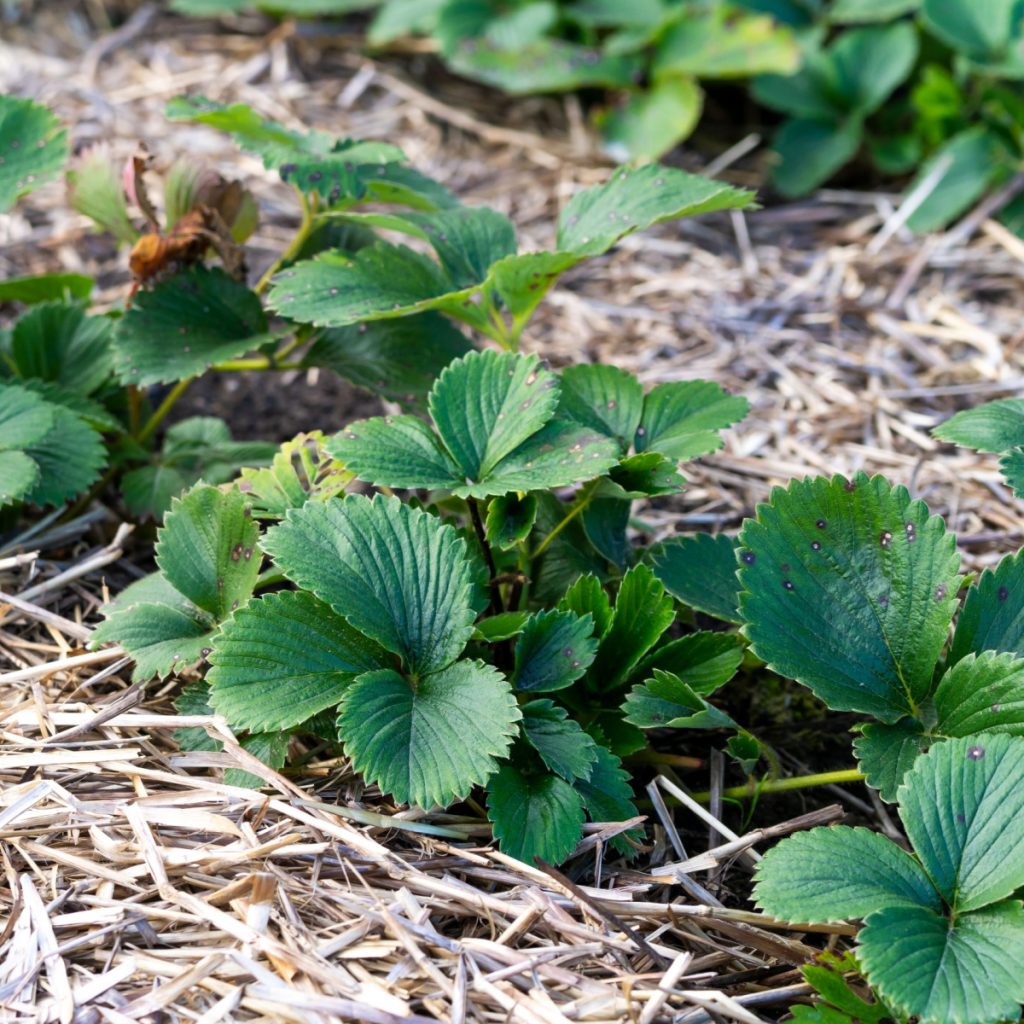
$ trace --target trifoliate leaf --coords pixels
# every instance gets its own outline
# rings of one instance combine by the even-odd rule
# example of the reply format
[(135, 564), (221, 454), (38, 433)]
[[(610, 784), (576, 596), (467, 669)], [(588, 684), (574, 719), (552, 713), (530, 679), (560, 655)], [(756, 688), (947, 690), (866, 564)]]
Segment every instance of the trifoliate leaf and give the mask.
[(319, 599), (304, 591), (272, 593), (242, 606), (221, 630), (209, 659), (210, 704), (235, 728), (263, 731), (292, 728), (320, 711), (338, 704), (345, 689), (357, 675), (387, 665), (387, 654)]
[(986, 452), (1001, 453), (1024, 443), (1024, 399), (1011, 398), (989, 402), (971, 409), (963, 410), (932, 430), (933, 435), (941, 440)]
[(532, 865), (536, 857), (553, 864), (559, 864), (572, 853), (581, 838), (584, 815), (581, 797), (570, 785), (555, 775), (528, 775), (509, 763), (504, 763), (488, 782), (487, 810), (502, 852)]
[(567, 711), (549, 699), (537, 699), (523, 705), (521, 728), (528, 743), (536, 750), (547, 767), (568, 782), (572, 782), (576, 779), (588, 780), (597, 759), (597, 745), (575, 720), (569, 718)]
[(593, 661), (599, 642), (592, 636), (593, 620), (589, 615), (578, 617), (570, 611), (547, 610), (535, 613), (525, 623), (515, 648), (515, 668), (511, 680), (517, 690), (531, 692), (550, 692), (568, 687), (585, 673)]
[(656, 668), (651, 679), (639, 686), (635, 686), (626, 697), (623, 707), (626, 721), (642, 729), (649, 729), (662, 727), (700, 729), (736, 728), (736, 723), (729, 715), (714, 707), (676, 675)]
[(614, 366), (592, 364), (567, 367), (561, 374), (560, 417), (574, 420), (582, 425), (617, 440), (623, 453), (629, 448), (639, 425), (644, 403), (643, 389), (635, 376)]
[(612, 690), (624, 682), (635, 665), (644, 657), (675, 619), (674, 601), (648, 567), (641, 564), (630, 569), (622, 579), (616, 598), (611, 624), (602, 638), (596, 658), (588, 675), (594, 686), (604, 693)]
[(221, 621), (247, 601), (253, 590), (260, 571), (261, 557), (257, 543), (260, 530), (249, 514), (244, 497), (237, 491), (222, 492), (211, 486), (199, 485), (172, 503), (156, 544), (156, 562), (172, 586), (198, 607)]
[(956, 1021), (990, 1024), (1017, 1018), (1024, 995), (1020, 964), (1024, 958), (1024, 910), (1018, 901), (1005, 901), (980, 912), (958, 915), (955, 921), (926, 908), (887, 908), (870, 916), (859, 936), (858, 957), (871, 984), (882, 998), (905, 1018), (915, 1018), (923, 1024), (945, 1024)]
[(0, 302), (19, 302), (25, 304), (52, 301), (88, 300), (91, 294), (94, 282), (93, 278), (75, 273), (55, 273), (49, 274), (8, 278), (0, 283)]
[(426, 408), (426, 396), (438, 375), (449, 363), (473, 349), (469, 340), (444, 317), (436, 313), (424, 313), (395, 320), (384, 320), (324, 330), (303, 359), (303, 365), (327, 367), (353, 383), (385, 398), (415, 409)]
[(760, 909), (780, 920), (805, 923), (831, 922), (865, 917), (882, 908), (941, 910), (941, 902), (928, 876), (916, 859), (889, 839), (868, 829), (833, 826), (795, 834), (768, 851), (757, 867), (755, 901)]
[(521, 497), (514, 493), (494, 497), (488, 504), (486, 520), (486, 533), (489, 543), (503, 550), (509, 550), (528, 538), (536, 520), (538, 505), (536, 496), (528, 493)]
[(631, 677), (634, 681), (644, 681), (656, 668), (676, 675), (698, 694), (708, 696), (727, 682), (734, 676), (743, 659), (743, 647), (738, 637), (731, 633), (697, 632), (673, 640), (655, 649), (636, 667)]
[(578, 192), (561, 212), (558, 225), (557, 248), (582, 257), (602, 254), (625, 236), (665, 220), (717, 210), (743, 208), (751, 204), (754, 193), (675, 169), (649, 164), (636, 168), (620, 167), (613, 172), (607, 183)]
[(722, 535), (695, 534), (673, 538), (658, 546), (651, 556), (651, 564), (655, 574), (669, 592), (685, 605), (727, 622), (740, 623), (737, 548), (735, 539)]
[(915, 719), (908, 718), (891, 725), (873, 722), (864, 725), (862, 735), (854, 741), (854, 751), (860, 770), (864, 772), (867, 785), (878, 790), (881, 798), (889, 802), (894, 802), (903, 779), (921, 753), (927, 750), (931, 740), (925, 733), (923, 726)]
[(220, 269), (197, 266), (159, 283), (150, 291), (140, 291), (118, 325), (114, 343), (117, 374), (124, 383), (138, 385), (177, 381), (203, 372), (215, 363), (238, 357), (281, 336), (281, 332), (270, 334), (259, 297)]
[(689, 460), (716, 450), (724, 444), (719, 431), (741, 420), (747, 413), (749, 406), (745, 398), (728, 395), (718, 384), (708, 381), (684, 381), (658, 385), (645, 397), (641, 421), (634, 438), (637, 452), (653, 450), (678, 461)]
[(62, 169), (68, 152), (67, 133), (53, 114), (45, 107), (28, 100), (0, 94), (0, 195), (0, 214), (12, 207), (17, 199), (57, 176)]
[(353, 478), (352, 474), (326, 453), (322, 432), (314, 431), (307, 434), (301, 434), (281, 446), (268, 468), (247, 468), (242, 470), (237, 488), (248, 497), (254, 516), (261, 519), (282, 519), (289, 509), (301, 507), (308, 501), (324, 502), (344, 491)]
[(861, 711), (890, 723), (916, 711), (930, 689), (933, 671), (946, 638), (961, 582), (954, 537), (946, 533), (941, 517), (930, 516), (922, 501), (912, 501), (905, 488), (891, 486), (882, 478), (859, 474), (850, 482), (841, 477), (807, 479), (773, 491), (770, 502), (758, 507), (756, 520), (748, 520), (740, 536), (740, 610), (752, 649), (775, 672), (806, 684), (833, 709)]
[(418, 676), (448, 666), (461, 652), (472, 633), (476, 614), (470, 603), (472, 577), (464, 543), (455, 530), (428, 513), (402, 504), (397, 498), (351, 496), (324, 504), (308, 504), (289, 512), (286, 519), (267, 533), (263, 546), (283, 572), (298, 585), (312, 591), (359, 630), (402, 658), (408, 671)]
[(480, 662), (461, 661), (411, 682), (392, 670), (373, 671), (360, 676), (344, 692), (338, 720), (339, 735), (355, 769), (399, 801), (427, 808), (436, 804), (445, 805), (468, 795), (473, 786), (484, 783), (498, 767), (497, 759), (506, 757), (520, 712), (508, 683), (497, 670)]
[(898, 794), (901, 819), (910, 842), (940, 894), (957, 914), (978, 909), (1005, 898), (1024, 883), (1024, 861), (1017, 852), (1024, 841), (1024, 738), (997, 734), (941, 741), (919, 758), (906, 776)]
[(952, 666), (971, 652), (980, 653), (984, 651), (1010, 652), (1024, 657), (1024, 554), (1019, 552), (1002, 559), (994, 569), (986, 569), (974, 585), (969, 588), (963, 608), (958, 617), (947, 662)]

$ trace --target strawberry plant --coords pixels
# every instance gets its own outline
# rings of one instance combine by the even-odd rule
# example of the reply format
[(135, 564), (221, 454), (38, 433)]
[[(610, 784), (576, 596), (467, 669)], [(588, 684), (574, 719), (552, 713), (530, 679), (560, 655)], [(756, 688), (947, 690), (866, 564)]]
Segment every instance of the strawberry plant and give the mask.
[[(179, 708), (211, 707), (244, 737), (242, 744), (275, 767), (284, 765), (290, 735), (310, 734), (339, 743), (357, 771), (400, 803), (448, 805), (484, 787), (487, 810), (502, 848), (515, 856), (560, 861), (573, 852), (587, 815), (595, 821), (628, 821), (637, 815), (622, 758), (646, 746), (645, 730), (664, 726), (737, 731), (736, 723), (707, 699), (737, 671), (743, 652), (735, 634), (681, 631), (675, 601), (628, 539), (632, 501), (682, 489), (677, 464), (720, 447), (720, 431), (744, 416), (747, 403), (702, 380), (659, 385), (647, 394), (630, 374), (605, 366), (578, 366), (557, 375), (533, 357), (489, 351), (467, 353), (441, 372), (428, 396), (429, 421), (402, 414), (354, 422), (332, 438), (303, 438), (285, 448), (269, 468), (244, 473), (236, 487), (198, 486), (173, 503), (156, 543), (157, 574), (130, 586), (110, 607), (92, 642), (118, 641), (135, 657), (137, 679), (168, 675), (200, 660), (210, 668), (182, 693)], [(344, 492), (355, 480), (381, 488), (426, 491), (429, 500)], [(188, 746), (211, 741), (193, 732), (181, 738)]]
[[(751, 193), (667, 168), (619, 169), (605, 185), (579, 192), (564, 211), (555, 251), (518, 254), (512, 222), (492, 209), (465, 207), (441, 184), (409, 166), (400, 149), (388, 142), (350, 140), (286, 128), (241, 105), (226, 107), (195, 97), (170, 103), (168, 116), (221, 128), (293, 187), (301, 217), (295, 235), (253, 288), (247, 284), (243, 243), (255, 228), (258, 212), (250, 192), (189, 160), (176, 160), (162, 177), (162, 205), (149, 196), (153, 158), (140, 149), (119, 174), (103, 150), (87, 150), (67, 173), (71, 204), (130, 250), (128, 265), (136, 281), (123, 312), (90, 313), (86, 305), (92, 282), (80, 275), (52, 275), (3, 282), (0, 300), (29, 307), (0, 336), (0, 419), (24, 418), (33, 405), (35, 430), (11, 432), (0, 443), (0, 505), (10, 514), (23, 504), (56, 504), (97, 492), (116, 478), (129, 513), (161, 517), (173, 496), (200, 479), (219, 484), (243, 466), (269, 461), (273, 445), (234, 442), (226, 425), (200, 417), (172, 427), (158, 446), (156, 432), (193, 380), (205, 373), (325, 367), (410, 410), (422, 410), (438, 372), (482, 338), (513, 348), (540, 301), (561, 273), (632, 232), (673, 217), (749, 205)], [(44, 107), (4, 96), (0, 123), (0, 201), (8, 203), (60, 172), (67, 149), (64, 133)], [(435, 250), (436, 261), (417, 249), (382, 241), (377, 230), (401, 231)], [(356, 209), (373, 202), (375, 213)]]
[[(820, 828), (784, 839), (759, 863), (755, 896), (758, 906), (778, 919), (807, 924), (862, 919), (855, 952), (862, 970), (883, 1001), (882, 1017), (919, 1020), (924, 1024), (958, 1021), (985, 1024), (1019, 1018), (1024, 992), (1019, 966), (1024, 954), (1024, 905), (1013, 895), (1024, 883), (1024, 861), (1019, 852), (1024, 836), (1024, 738), (992, 734), (986, 737), (943, 740), (916, 761), (898, 789), (897, 802), (912, 853), (871, 830), (839, 826)], [(852, 1010), (856, 1019), (879, 1019), (878, 1008), (857, 999)], [(851, 1005), (850, 997), (834, 984), (827, 991), (839, 994), (839, 1008)], [(820, 1020), (853, 1019), (823, 1014)]]

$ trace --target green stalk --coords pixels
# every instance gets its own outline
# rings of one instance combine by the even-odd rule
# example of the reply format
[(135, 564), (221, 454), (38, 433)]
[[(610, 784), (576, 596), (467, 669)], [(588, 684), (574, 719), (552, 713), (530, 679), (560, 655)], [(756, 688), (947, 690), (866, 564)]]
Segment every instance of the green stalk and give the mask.
[[(729, 799), (739, 799), (758, 796), (768, 793), (778, 793), (829, 785), (862, 782), (866, 775), (857, 769), (845, 769), (835, 771), (780, 779), (754, 780), (743, 785), (725, 789), (721, 793), (721, 797)], [(710, 792), (692, 794), (693, 799), (701, 803), (710, 803)]]
[(254, 287), (255, 294), (262, 295), (268, 287), (274, 275), (287, 263), (292, 261), (301, 250), (313, 229), (316, 223), (315, 210), (304, 193), (296, 189), (300, 201), (302, 212), (302, 219), (294, 237), (282, 254), (265, 272)]
[(529, 557), (531, 562), (539, 557), (559, 534), (575, 518), (582, 513), (592, 500), (598, 481), (591, 481), (580, 493), (573, 508), (569, 512), (544, 539)]
[(303, 368), (301, 362), (279, 363), (275, 362), (273, 358), (266, 356), (244, 359), (227, 360), (213, 365), (211, 369), (218, 372), (233, 372), (245, 370), (263, 371), (268, 370), (286, 370)]
[(189, 377), (177, 382), (145, 424), (135, 436), (136, 440), (142, 443), (148, 439), (188, 388), (194, 378)]

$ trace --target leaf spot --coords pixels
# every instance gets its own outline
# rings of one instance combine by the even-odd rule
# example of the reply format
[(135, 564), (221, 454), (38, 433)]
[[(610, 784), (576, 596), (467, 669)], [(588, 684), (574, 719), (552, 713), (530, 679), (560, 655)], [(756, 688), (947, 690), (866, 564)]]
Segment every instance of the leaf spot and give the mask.
[(241, 557), (243, 549), (243, 545), (241, 543), (237, 543), (233, 548), (231, 552), (231, 559), (234, 561), (238, 561)]
[(1005, 586), (1001, 586), (998, 591), (997, 597), (1000, 602), (1005, 602), (1009, 595), (1009, 589)]
[(756, 556), (751, 552), (747, 551), (742, 553), (741, 560), (747, 565), (753, 565), (756, 560)]
[(973, 761), (980, 761), (985, 755), (985, 751), (984, 747), (978, 745), (969, 747), (966, 754), (967, 758)]
[(888, 531), (882, 531), (880, 535), (880, 545), (884, 548), (888, 548), (891, 546), (892, 538), (892, 533)]
[(889, 603), (889, 598), (887, 594), (881, 594), (878, 599), (879, 604), (883, 607), (887, 607)]
[(827, 525), (826, 520), (822, 519), (818, 519), (815, 524), (816, 527), (821, 530), (825, 529)]
[(939, 601), (943, 600), (947, 595), (947, 585), (944, 583), (936, 587), (934, 594), (936, 600)]
[(911, 522), (907, 522), (905, 525), (905, 530), (908, 543), (913, 543), (916, 539), (916, 530), (915, 525)]
[(785, 580), (783, 583), (783, 588), (788, 591), (794, 591), (794, 584), (789, 580)]
[(814, 540), (810, 546), (812, 550), (816, 551), (820, 551), (822, 546), (820, 542)]

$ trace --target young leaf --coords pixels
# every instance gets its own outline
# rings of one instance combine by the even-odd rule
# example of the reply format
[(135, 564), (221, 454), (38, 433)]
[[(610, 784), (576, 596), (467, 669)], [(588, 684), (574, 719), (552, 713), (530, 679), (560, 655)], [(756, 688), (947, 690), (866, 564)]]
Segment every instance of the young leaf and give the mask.
[(530, 864), (538, 857), (550, 863), (560, 863), (572, 853), (581, 838), (584, 815), (581, 797), (570, 785), (555, 775), (527, 775), (510, 763), (504, 763), (489, 781), (487, 810), (502, 852)]
[(492, 498), (488, 505), (486, 520), (486, 534), (489, 542), (503, 550), (509, 550), (528, 538), (536, 520), (538, 505), (536, 496), (528, 493), (522, 496), (512, 493)]
[(833, 826), (794, 834), (768, 851), (757, 867), (755, 899), (759, 908), (778, 919), (795, 922), (821, 923), (866, 917), (881, 908), (899, 908), (903, 913), (915, 908), (939, 913), (942, 905), (929, 877), (915, 858), (884, 836), (864, 828)]
[(594, 575), (585, 575), (577, 579), (567, 591), (557, 607), (562, 610), (571, 612), (580, 618), (589, 615), (594, 623), (594, 635), (599, 639), (603, 638), (611, 625), (613, 614), (610, 600), (600, 581)]
[(210, 703), (235, 728), (263, 731), (287, 729), (298, 725), (316, 713), (339, 703), (345, 689), (357, 675), (386, 666), (388, 659), (384, 651), (311, 594), (302, 591), (274, 593), (247, 603), (226, 623), (214, 643), (209, 662)]
[(984, 907), (1006, 897), (1024, 883), (1024, 860), (1017, 853), (1024, 840), (1024, 738), (996, 734), (942, 741), (920, 757), (906, 777), (898, 795), (901, 819), (910, 842), (940, 894), (958, 915)]
[(197, 486), (180, 499), (173, 501), (156, 545), (156, 562), (171, 585), (198, 607), (221, 622), (251, 596), (259, 573), (261, 559), (257, 545), (260, 530), (250, 516), (243, 496), (237, 491), (222, 492), (211, 486)]
[(373, 671), (360, 676), (344, 691), (337, 728), (354, 768), (400, 802), (427, 808), (451, 803), (468, 795), (474, 785), (482, 784), (498, 767), (497, 759), (507, 756), (516, 723), (521, 716), (509, 685), (497, 670), (480, 662), (461, 661), (411, 682), (392, 670)]
[(0, 302), (19, 302), (25, 304), (52, 301), (70, 302), (75, 300), (88, 301), (94, 284), (93, 278), (78, 273), (54, 273), (19, 277), (12, 277), (0, 282)]
[(585, 673), (593, 661), (599, 643), (592, 635), (594, 622), (588, 613), (578, 617), (570, 611), (547, 610), (535, 613), (525, 623), (515, 648), (515, 667), (511, 681), (517, 690), (529, 692), (550, 692), (568, 687)]
[(408, 672), (419, 675), (443, 668), (457, 658), (472, 633), (476, 614), (470, 602), (472, 579), (465, 544), (456, 531), (428, 513), (402, 504), (397, 498), (351, 496), (324, 504), (307, 504), (288, 513), (286, 520), (268, 530), (263, 546), (283, 572), (298, 585), (312, 591), (359, 630), (402, 658)]
[(57, 176), (62, 169), (68, 152), (67, 133), (53, 114), (45, 107), (28, 100), (0, 94), (0, 195), (0, 213), (4, 213), (13, 206), (17, 199)]
[(969, 654), (987, 651), (1008, 652), (1024, 657), (1024, 551), (1004, 558), (994, 569), (986, 569), (974, 585), (969, 588), (963, 608), (958, 617), (947, 662), (951, 667)]
[(965, 1021), (987, 1024), (1017, 1019), (1024, 996), (1024, 983), (1019, 966), (1024, 960), (1024, 911), (1018, 901), (1005, 901), (980, 912), (958, 916), (954, 921), (926, 908), (887, 908), (871, 916), (860, 933), (858, 955), (867, 976), (882, 998), (905, 1018), (915, 1018), (925, 1024)]
[(631, 680), (643, 681), (657, 668), (677, 676), (698, 694), (708, 696), (727, 682), (734, 676), (743, 659), (743, 647), (737, 636), (731, 633), (697, 632), (680, 637), (657, 648), (641, 661), (632, 674)]
[(492, 615), (475, 624), (472, 640), (488, 643), (497, 643), (513, 638), (522, 632), (531, 614), (526, 611), (512, 611)]
[(669, 592), (685, 605), (727, 622), (740, 623), (737, 549), (735, 539), (723, 535), (697, 534), (672, 538), (657, 547), (651, 555), (651, 564), (655, 574)]
[(139, 386), (164, 382), (172, 382), (201, 373), (217, 362), (238, 357), (281, 336), (281, 332), (269, 333), (259, 297), (220, 269), (198, 266), (158, 283), (152, 291), (140, 291), (118, 326), (114, 341), (116, 369), (122, 382)]
[(688, 460), (716, 450), (723, 444), (719, 431), (741, 420), (747, 413), (749, 406), (745, 398), (728, 395), (717, 383), (697, 380), (660, 384), (645, 397), (641, 422), (635, 433), (636, 452), (657, 451), (676, 461)]
[(586, 507), (582, 515), (582, 524), (587, 538), (598, 553), (610, 563), (620, 570), (624, 570), (631, 553), (627, 533), (630, 517), (631, 501), (618, 498), (594, 497)]
[(636, 168), (618, 167), (606, 183), (577, 193), (566, 206), (558, 219), (557, 248), (582, 257), (603, 254), (624, 236), (663, 221), (700, 213), (726, 209), (739, 209), (749, 206), (753, 200), (753, 193), (675, 169), (649, 164)]
[(522, 706), (522, 717), (521, 727), (526, 740), (539, 754), (545, 765), (552, 771), (570, 783), (578, 779), (588, 780), (598, 758), (597, 745), (575, 720), (569, 718), (567, 710), (556, 705), (549, 699), (536, 699)]
[(770, 504), (759, 505), (756, 520), (748, 520), (740, 535), (740, 610), (752, 650), (779, 674), (807, 685), (833, 709), (861, 711), (889, 723), (915, 713), (930, 689), (933, 671), (946, 638), (961, 584), (955, 542), (939, 517), (929, 516), (924, 503), (912, 500), (904, 487), (891, 487), (883, 478), (858, 474), (853, 480), (810, 478), (773, 491)]
[(674, 602), (647, 566), (641, 564), (630, 569), (622, 579), (617, 596), (610, 626), (602, 638), (596, 658), (588, 676), (602, 692), (611, 691), (625, 681), (631, 670), (653, 646), (675, 619)]
[(617, 367), (597, 364), (571, 366), (562, 371), (560, 401), (558, 412), (560, 417), (574, 420), (583, 426), (599, 432), (617, 441), (624, 453), (632, 443), (642, 414), (644, 403), (643, 388), (635, 376)]
[(10, 351), (11, 369), (20, 377), (50, 381), (72, 389), (84, 395), (92, 394), (108, 379), (113, 363), (110, 346), (114, 323), (106, 317), (88, 316), (79, 305), (54, 302), (39, 304), (20, 317), (12, 331)]
[(642, 685), (634, 687), (627, 696), (623, 705), (626, 721), (642, 729), (649, 729), (661, 727), (703, 729), (736, 728), (736, 723), (729, 715), (712, 706), (676, 675), (655, 668), (652, 678)]

